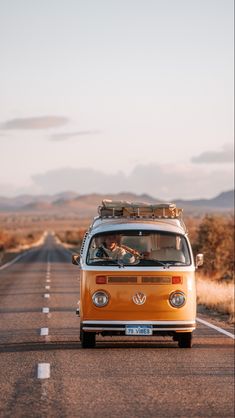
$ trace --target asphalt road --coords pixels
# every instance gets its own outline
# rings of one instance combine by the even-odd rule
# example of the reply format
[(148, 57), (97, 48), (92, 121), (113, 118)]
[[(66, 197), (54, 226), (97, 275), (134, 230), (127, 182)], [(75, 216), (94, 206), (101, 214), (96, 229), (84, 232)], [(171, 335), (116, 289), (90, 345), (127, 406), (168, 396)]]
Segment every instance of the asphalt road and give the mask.
[[(18, 418), (37, 417), (123, 417), (234, 417), (234, 339), (199, 323), (194, 334), (194, 345), (192, 349), (181, 349), (169, 338), (160, 337), (149, 343), (144, 339), (128, 340), (117, 338), (99, 338), (96, 349), (81, 349), (79, 338), (79, 319), (75, 316), (76, 305), (79, 298), (79, 272), (77, 267), (72, 265), (70, 252), (56, 243), (53, 236), (48, 236), (43, 245), (30, 251), (15, 263), (0, 271), (0, 417)], [(231, 328), (224, 328), (231, 332)]]

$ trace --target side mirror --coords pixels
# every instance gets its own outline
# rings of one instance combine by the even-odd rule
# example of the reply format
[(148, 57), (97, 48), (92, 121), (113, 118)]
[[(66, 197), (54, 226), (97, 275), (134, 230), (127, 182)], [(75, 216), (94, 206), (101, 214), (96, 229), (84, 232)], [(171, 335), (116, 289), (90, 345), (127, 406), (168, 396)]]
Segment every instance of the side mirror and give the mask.
[(196, 255), (196, 267), (202, 266), (204, 261), (204, 255), (200, 253)]
[(72, 254), (72, 264), (76, 265), (76, 266), (80, 265), (80, 254)]

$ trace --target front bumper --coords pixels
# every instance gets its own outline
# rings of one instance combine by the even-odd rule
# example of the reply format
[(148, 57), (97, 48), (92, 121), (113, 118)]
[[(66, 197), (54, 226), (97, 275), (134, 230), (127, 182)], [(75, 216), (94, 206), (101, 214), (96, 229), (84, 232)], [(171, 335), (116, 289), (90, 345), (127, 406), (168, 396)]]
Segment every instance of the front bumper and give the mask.
[(86, 320), (81, 323), (81, 330), (85, 332), (91, 332), (100, 333), (104, 335), (106, 334), (115, 335), (125, 334), (126, 325), (152, 325), (153, 335), (162, 333), (185, 332), (191, 332), (195, 329), (196, 325), (195, 321), (104, 321)]

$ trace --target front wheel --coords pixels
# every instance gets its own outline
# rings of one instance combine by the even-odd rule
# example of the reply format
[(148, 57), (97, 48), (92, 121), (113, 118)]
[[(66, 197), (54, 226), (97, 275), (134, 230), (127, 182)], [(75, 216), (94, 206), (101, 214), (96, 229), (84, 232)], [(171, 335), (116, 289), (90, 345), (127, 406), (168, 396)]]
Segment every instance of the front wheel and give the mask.
[(94, 348), (96, 344), (96, 334), (91, 332), (85, 332), (81, 330), (80, 332), (80, 336), (81, 344), (82, 348)]
[(192, 332), (187, 332), (189, 333), (181, 333), (177, 334), (178, 346), (181, 348), (191, 348), (193, 344), (193, 340), (192, 342), (193, 337)]

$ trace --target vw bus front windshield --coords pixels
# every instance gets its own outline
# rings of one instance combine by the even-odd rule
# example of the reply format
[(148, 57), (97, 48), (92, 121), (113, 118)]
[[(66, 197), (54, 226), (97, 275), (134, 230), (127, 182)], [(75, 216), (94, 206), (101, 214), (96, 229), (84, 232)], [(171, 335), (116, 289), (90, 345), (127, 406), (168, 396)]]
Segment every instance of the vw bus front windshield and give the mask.
[(143, 266), (147, 267), (160, 266), (166, 267), (175, 266), (183, 266), (190, 265), (191, 261), (187, 241), (183, 235), (158, 231), (132, 230), (126, 231), (112, 231), (94, 235), (90, 242), (86, 260), (88, 265), (104, 266), (113, 265), (118, 265), (119, 267), (128, 266)]

